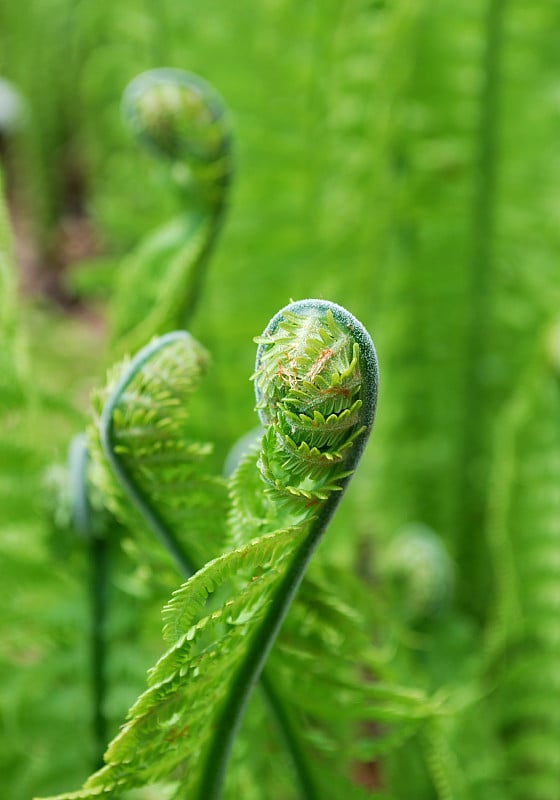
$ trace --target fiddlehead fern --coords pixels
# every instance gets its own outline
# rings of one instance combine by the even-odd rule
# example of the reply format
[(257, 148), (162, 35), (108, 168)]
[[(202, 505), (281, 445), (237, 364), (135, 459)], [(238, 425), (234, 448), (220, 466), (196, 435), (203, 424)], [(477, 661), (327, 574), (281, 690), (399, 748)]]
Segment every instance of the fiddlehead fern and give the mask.
[(131, 360), (126, 359), (111, 373), (107, 389), (95, 398), (97, 425), (91, 429), (92, 479), (100, 489), (115, 514), (137, 530), (147, 523), (187, 577), (216, 552), (221, 522), (225, 512), (225, 492), (223, 481), (208, 470), (206, 462), (212, 448), (210, 444), (193, 440), (189, 427), (189, 399), (198, 386), (206, 367), (207, 355), (201, 346), (186, 332), (175, 332), (155, 339)]
[(209, 84), (193, 74), (174, 69), (157, 69), (139, 75), (128, 85), (123, 98), (123, 115), (137, 140), (151, 152), (169, 163), (172, 177), (185, 210), (180, 216), (152, 234), (120, 267), (113, 311), (113, 341), (119, 352), (134, 352), (153, 336), (185, 325), (194, 310), (202, 283), (204, 270), (222, 224), (232, 167), (231, 138), (222, 100)]
[(376, 357), (368, 335), (359, 323), (341, 307), (318, 300), (308, 300), (286, 307), (274, 317), (264, 335), (257, 340), (259, 344), (255, 382), (259, 413), (266, 430), (259, 466), (273, 502), (284, 504), (295, 516), (312, 514), (316, 505), (330, 500), (329, 508), (333, 505), (332, 494), (343, 490), (362, 451), (374, 419), (378, 377)]
[(437, 616), (448, 609), (452, 597), (454, 581), (454, 570), (452, 561), (441, 539), (433, 530), (419, 523), (412, 523), (399, 531), (381, 555), (381, 569), (384, 577), (395, 589), (393, 600), (402, 607), (405, 617), (411, 622), (418, 622)]
[[(130, 711), (129, 720), (106, 754), (107, 766), (87, 780), (83, 790), (63, 797), (87, 798), (148, 784), (175, 774), (175, 797), (220, 798), (229, 752), (250, 695), (314, 551), (360, 457), (374, 417), (377, 392), (377, 363), (371, 339), (361, 325), (342, 308), (320, 301), (305, 301), (289, 306), (273, 320), (261, 342), (257, 362), (257, 394), (267, 431), (263, 438), (260, 460), (270, 507), (269, 531), (208, 563), (178, 590), (164, 611), (165, 633), (172, 646), (149, 674), (149, 688)], [(297, 415), (303, 431), (288, 437), (282, 427), (290, 412)], [(151, 349), (152, 355), (165, 346), (156, 340)], [(306, 442), (311, 419), (313, 443)], [(219, 603), (207, 609), (208, 595)], [(309, 470), (301, 468), (309, 453)], [(284, 515), (284, 527), (274, 527)], [(144, 354), (144, 366), (149, 362), (149, 352)], [(288, 472), (293, 457), (294, 475)]]
[(260, 673), (302, 579), (312, 554), (325, 531), (351, 475), (358, 463), (373, 425), (377, 400), (378, 372), (376, 353), (369, 334), (351, 314), (339, 306), (321, 300), (308, 300), (288, 305), (275, 316), (258, 342), (255, 383), (259, 412), (266, 431), (262, 441), (259, 466), (272, 500), (293, 512), (293, 523), (302, 533), (302, 539), (277, 586), (261, 625), (258, 629), (233, 684), (233, 690), (220, 713), (223, 735), (213, 741), (200, 782), (199, 798), (220, 798), (228, 755), (252, 688)]
[(126, 88), (123, 98), (123, 114), (130, 128), (141, 144), (172, 163), (173, 179), (185, 191), (192, 191), (194, 202), (220, 208), (224, 205), (224, 190), (230, 178), (230, 136), (225, 120), (225, 110), (222, 99), (207, 82), (194, 74), (174, 69), (157, 69), (139, 75)]

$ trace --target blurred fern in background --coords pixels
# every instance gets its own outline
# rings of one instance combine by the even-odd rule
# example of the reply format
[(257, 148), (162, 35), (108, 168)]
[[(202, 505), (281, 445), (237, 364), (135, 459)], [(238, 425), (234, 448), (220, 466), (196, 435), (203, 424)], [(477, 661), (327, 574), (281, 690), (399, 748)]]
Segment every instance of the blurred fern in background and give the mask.
[[(559, 659), (554, 582), (558, 564), (558, 370), (548, 338), (559, 308), (560, 88), (559, 9), (553, 4), (498, 0), (466, 2), (245, 0), (233, 6), (212, 0), (80, 3), (56, 0), (15, 4), (0, 0), (0, 74), (18, 90), (26, 110), (18, 127), (0, 130), (0, 150), (9, 215), (0, 208), (0, 509), (0, 558), (4, 602), (0, 625), (0, 770), (7, 797), (19, 800), (81, 784), (95, 761), (88, 661), (87, 548), (70, 529), (64, 464), (69, 440), (85, 426), (89, 394), (117, 353), (147, 343), (122, 339), (131, 329), (124, 310), (151, 236), (198, 209), (177, 183), (177, 170), (138, 148), (121, 119), (121, 94), (137, 74), (162, 67), (193, 72), (215, 87), (227, 107), (232, 163), (217, 159), (219, 176), (228, 175), (227, 210), (187, 326), (213, 357), (203, 399), (192, 398), (193, 436), (216, 443), (208, 463), (218, 473), (233, 442), (253, 427), (252, 338), (289, 298), (321, 296), (347, 306), (371, 331), (378, 350), (382, 379), (376, 435), (320, 554), (317, 582), (327, 581), (332, 560), (360, 576), (361, 588), (340, 585), (340, 597), (365, 609), (371, 636), (394, 683), (439, 699), (441, 711), (416, 720), (412, 709), (387, 739), (387, 719), (369, 722), (370, 751), (356, 755), (355, 781), (367, 797), (552, 800), (560, 794), (554, 703)], [(159, 610), (178, 580), (168, 556), (116, 525), (109, 535), (106, 716), (110, 735), (144, 684), (145, 668), (159, 656)], [(257, 697), (247, 719), (247, 734), (235, 748), (230, 779), (233, 797), (269, 769), (257, 759), (250, 768), (251, 744), (267, 726), (267, 747), (281, 747)], [(183, 296), (175, 299), (147, 336), (180, 324)], [(272, 654), (290, 680), (285, 646)], [(289, 796), (278, 768), (278, 798)], [(275, 799), (273, 783), (262, 795)], [(176, 236), (177, 254), (187, 240)]]

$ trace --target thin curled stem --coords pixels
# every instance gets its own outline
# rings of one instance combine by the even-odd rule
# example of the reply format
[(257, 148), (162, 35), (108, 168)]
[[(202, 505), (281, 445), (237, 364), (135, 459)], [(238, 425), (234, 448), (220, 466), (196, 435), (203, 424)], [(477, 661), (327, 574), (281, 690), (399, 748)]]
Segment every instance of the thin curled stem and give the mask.
[(182, 210), (178, 216), (153, 232), (121, 264), (113, 304), (113, 345), (118, 353), (134, 352), (153, 336), (186, 326), (198, 303), (208, 263), (223, 224), (233, 169), (232, 138), (225, 105), (213, 87), (197, 75), (179, 69), (159, 68), (142, 73), (133, 79), (124, 92), (122, 104), (123, 118), (138, 142), (167, 166)]

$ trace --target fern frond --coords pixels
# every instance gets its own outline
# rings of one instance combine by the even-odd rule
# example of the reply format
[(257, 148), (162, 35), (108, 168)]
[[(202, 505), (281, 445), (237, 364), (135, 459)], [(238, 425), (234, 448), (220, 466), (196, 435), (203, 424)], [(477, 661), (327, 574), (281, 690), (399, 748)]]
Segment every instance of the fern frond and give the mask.
[(393, 588), (392, 597), (396, 605), (401, 607), (406, 618), (412, 623), (440, 615), (449, 608), (453, 592), (455, 575), (454, 566), (441, 538), (427, 526), (413, 523), (398, 531), (381, 556), (381, 571), (388, 584)]
[[(152, 783), (173, 775), (177, 783), (174, 797), (220, 798), (230, 750), (252, 691), (304, 575), (308, 563), (337, 505), (341, 491), (328, 493), (325, 499), (302, 514), (300, 507), (291, 523), (221, 556), (207, 564), (178, 591), (164, 610), (165, 633), (174, 643), (149, 674), (147, 690), (130, 711), (128, 722), (106, 752), (107, 765), (84, 784), (85, 792), (109, 793)], [(295, 358), (290, 378), (283, 390), (271, 383), (273, 401), (268, 395), (269, 385), (259, 378), (256, 392), (267, 408), (267, 425), (276, 426), (284, 402), (303, 377), (308, 384), (315, 382), (320, 394), (325, 384), (334, 385), (333, 374), (346, 376), (353, 387), (358, 360), (365, 376), (356, 392), (363, 403), (364, 415), (347, 434), (352, 442), (344, 476), (330, 479), (342, 491), (363, 450), (365, 435), (372, 428), (377, 392), (377, 364), (371, 339), (358, 322), (342, 308), (320, 301), (305, 301), (288, 307), (292, 334), (299, 338), (304, 356)], [(144, 387), (149, 378), (141, 372), (160, 353), (172, 363), (165, 373), (172, 376), (177, 368), (176, 352), (191, 342), (186, 334), (173, 334), (156, 341), (135, 360), (104, 406), (102, 417), (106, 454), (120, 478), (137, 494), (137, 486), (125, 466), (129, 442), (112, 438), (127, 419), (139, 425), (141, 414), (116, 414), (118, 400), (134, 388), (130, 377)], [(321, 337), (324, 328), (344, 338), (345, 357), (316, 361), (314, 341), (306, 349), (305, 338), (296, 322), (298, 317), (302, 331), (314, 330)], [(264, 349), (276, 344), (266, 340), (257, 357), (257, 376)], [(295, 489), (309, 479), (298, 474), (291, 479)], [(268, 329), (272, 334), (281, 323), (282, 311)], [(307, 359), (310, 354), (317, 369), (310, 370)], [(161, 398), (166, 406), (170, 393), (164, 392)], [(340, 369), (351, 349), (349, 364)], [(275, 469), (280, 462), (271, 454)], [(354, 343), (359, 342), (360, 350), (357, 356)], [(263, 450), (269, 440), (263, 436)]]
[[(129, 719), (106, 753), (107, 766), (90, 778), (84, 786), (84, 797), (124, 790), (166, 778), (179, 768), (181, 788), (174, 796), (181, 797), (195, 791), (201, 760), (215, 737), (216, 716), (227, 695), (231, 678), (253, 645), (253, 639), (274, 600), (274, 594), (286, 573), (291, 556), (304, 537), (305, 529), (299, 528), (266, 536), (237, 550), (225, 554), (207, 565), (176, 593), (164, 611), (167, 636), (175, 639), (174, 644), (149, 673), (149, 687), (129, 712)], [(208, 614), (204, 612), (205, 597), (218, 593), (234, 576), (237, 589)], [(284, 562), (283, 567), (278, 564), (279, 552)]]
[(173, 169), (173, 177), (180, 186), (186, 187), (194, 183), (195, 200), (206, 205), (222, 206), (224, 200), (223, 188), (229, 180), (230, 164), (230, 133), (225, 117), (224, 103), (216, 91), (203, 79), (191, 73), (176, 69), (162, 68), (145, 72), (134, 79), (126, 89), (123, 98), (123, 113), (126, 121), (139, 142), (159, 156), (169, 160)]
[(113, 512), (133, 529), (143, 528), (147, 523), (162, 540), (164, 545), (189, 574), (216, 552), (223, 524), (226, 494), (223, 480), (210, 472), (206, 464), (212, 449), (211, 445), (193, 440), (189, 426), (189, 398), (197, 387), (206, 368), (207, 356), (202, 347), (186, 332), (176, 332), (156, 339), (130, 360), (126, 359), (111, 372), (107, 388), (93, 399), (98, 421), (90, 430), (90, 447), (92, 459), (92, 479), (99, 488)]
[(231, 140), (223, 102), (210, 85), (195, 75), (177, 69), (157, 69), (138, 75), (126, 89), (123, 99), (123, 115), (136, 138), (155, 155), (167, 161), (186, 210), (182, 215), (153, 233), (120, 267), (113, 310), (113, 340), (119, 352), (133, 352), (153, 336), (185, 325), (195, 306), (201, 286), (204, 270), (222, 223), (231, 172)]
[(559, 599), (558, 588), (560, 497), (558, 482), (560, 463), (560, 384), (557, 367), (539, 344), (537, 355), (522, 376), (519, 386), (503, 418), (497, 441), (491, 512), (496, 575), (498, 580), (499, 601), (490, 641), (492, 664), (490, 676), (500, 682), (493, 696), (506, 755), (511, 797), (520, 800), (528, 799), (551, 800), (560, 792), (560, 764), (556, 738), (560, 723), (560, 683), (557, 678), (560, 653)]

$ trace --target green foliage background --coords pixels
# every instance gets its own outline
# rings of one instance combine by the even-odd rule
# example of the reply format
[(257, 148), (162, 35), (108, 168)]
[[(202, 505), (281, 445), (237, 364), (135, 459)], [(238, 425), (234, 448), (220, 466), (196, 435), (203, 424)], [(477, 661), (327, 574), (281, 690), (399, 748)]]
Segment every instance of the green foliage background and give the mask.
[[(228, 216), (191, 329), (213, 356), (206, 395), (194, 414), (200, 437), (216, 440), (215, 461), (221, 464), (233, 442), (254, 425), (251, 375), (255, 335), (290, 297), (322, 296), (346, 306), (370, 329), (378, 350), (382, 383), (376, 428), (363, 466), (323, 549), (353, 569), (358, 561), (372, 581), (372, 606), (385, 596), (382, 557), (403, 527), (421, 523), (440, 535), (455, 565), (456, 593), (446, 616), (405, 626), (394, 607), (375, 634), (393, 650), (400, 680), (432, 691), (453, 685), (471, 699), (380, 762), (388, 797), (556, 799), (560, 794), (558, 750), (558, 600), (553, 581), (560, 557), (558, 370), (559, 248), (560, 12), (554, 4), (501, 0), (465, 2), (244, 0), (231, 5), (210, 0), (98, 3), (45, 0), (16, 4), (0, 0), (0, 73), (18, 87), (29, 105), (26, 125), (8, 146), (8, 187), (19, 240), (34, 247), (31, 261), (23, 250), (27, 296), (18, 304), (9, 265), (12, 260), (6, 222), (0, 223), (0, 409), (0, 569), (3, 591), (0, 640), (0, 772), (7, 797), (17, 800), (78, 785), (90, 769), (86, 603), (87, 563), (80, 545), (48, 523), (54, 464), (64, 461), (68, 439), (85, 424), (90, 387), (98, 383), (109, 363), (102, 320), (121, 258), (179, 207), (164, 170), (139, 151), (121, 124), (119, 106), (122, 89), (139, 71), (163, 65), (192, 70), (214, 84), (228, 104), (235, 141), (235, 172)], [(122, 571), (113, 586), (109, 714), (113, 730), (142, 685), (145, 669), (159, 653), (159, 609), (176, 581), (173, 572), (135, 558), (132, 569), (116, 543)], [(96, 260), (77, 265), (65, 242), (76, 221), (94, 232)], [(79, 294), (80, 313), (44, 299)]]

